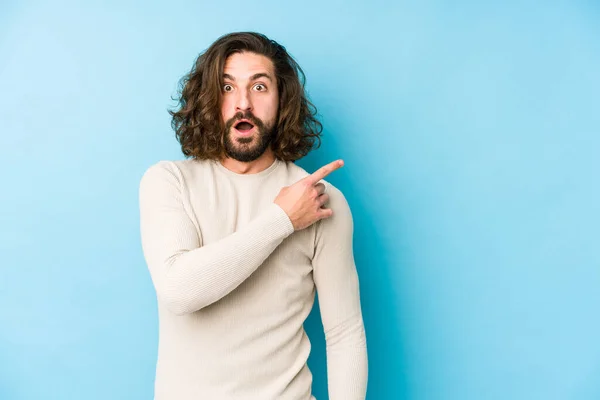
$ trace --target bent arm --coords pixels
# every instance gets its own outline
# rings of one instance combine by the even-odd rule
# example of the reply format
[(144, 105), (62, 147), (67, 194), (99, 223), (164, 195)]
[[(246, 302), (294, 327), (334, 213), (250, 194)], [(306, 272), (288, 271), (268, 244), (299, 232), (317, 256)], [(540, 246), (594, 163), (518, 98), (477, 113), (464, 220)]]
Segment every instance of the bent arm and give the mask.
[(158, 298), (174, 313), (180, 315), (197, 311), (219, 300), (237, 287), (255, 271), (287, 236), (295, 231), (287, 214), (274, 202), (260, 215), (243, 228), (216, 242), (201, 246), (197, 231), (184, 207), (184, 196), (180, 174), (167, 162), (160, 162), (150, 167), (141, 178), (139, 189), (140, 227), (142, 248)]
[(333, 216), (318, 222), (313, 263), (313, 272), (326, 341), (328, 381), (329, 400), (364, 400), (366, 396), (368, 373), (367, 346), (360, 300), (359, 283), (353, 253), (353, 221), (349, 206), (341, 191), (332, 186), (328, 186), (327, 191), (331, 197), (327, 208), (333, 209)]

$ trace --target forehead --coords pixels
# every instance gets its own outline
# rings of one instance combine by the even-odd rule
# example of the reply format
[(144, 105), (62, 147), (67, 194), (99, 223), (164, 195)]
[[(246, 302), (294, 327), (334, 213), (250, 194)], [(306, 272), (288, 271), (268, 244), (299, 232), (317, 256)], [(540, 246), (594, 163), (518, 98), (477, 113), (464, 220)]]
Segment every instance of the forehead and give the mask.
[(239, 53), (235, 53), (231, 55), (226, 59), (223, 73), (233, 76), (236, 80), (241, 79), (246, 79), (258, 73), (267, 73), (272, 76), (274, 76), (274, 69), (272, 61), (268, 57), (254, 53), (248, 52), (243, 52)]

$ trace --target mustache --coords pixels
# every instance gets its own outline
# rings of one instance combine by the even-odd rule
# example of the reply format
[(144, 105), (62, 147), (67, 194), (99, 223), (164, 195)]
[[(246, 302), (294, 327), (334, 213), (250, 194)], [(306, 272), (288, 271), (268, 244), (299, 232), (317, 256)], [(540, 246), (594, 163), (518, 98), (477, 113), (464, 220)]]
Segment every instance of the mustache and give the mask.
[(232, 126), (237, 122), (242, 119), (246, 119), (259, 128), (259, 130), (264, 131), (264, 123), (260, 119), (256, 117), (250, 112), (242, 113), (244, 112), (238, 112), (230, 119), (226, 123), (226, 131), (229, 132)]
[(252, 123), (252, 125), (256, 126), (261, 132), (265, 132), (265, 125), (260, 119), (256, 117), (249, 111), (245, 113), (239, 111), (235, 115), (226, 121), (225, 128), (225, 132), (231, 131), (231, 127), (237, 122), (242, 119), (246, 119)]

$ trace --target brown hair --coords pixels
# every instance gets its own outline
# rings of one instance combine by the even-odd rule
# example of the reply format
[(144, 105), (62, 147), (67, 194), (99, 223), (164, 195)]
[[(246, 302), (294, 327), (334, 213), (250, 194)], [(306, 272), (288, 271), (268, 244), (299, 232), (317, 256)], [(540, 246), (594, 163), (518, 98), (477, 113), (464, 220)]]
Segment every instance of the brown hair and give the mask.
[(318, 140), (317, 149), (321, 143), (322, 124), (315, 118), (317, 112), (316, 108), (308, 99), (305, 93), (305, 75), (300, 67), (283, 46), (259, 33), (253, 32), (239, 32), (221, 36), (203, 53), (197, 58), (190, 72), (179, 81), (179, 89), (178, 110), (169, 110), (172, 120), (171, 124), (185, 156), (200, 159), (219, 159), (225, 156), (224, 129), (220, 107), (222, 95), (223, 71), (225, 61), (231, 54), (247, 51), (266, 56), (273, 62), (279, 93), (279, 107), (275, 129), (275, 134), (271, 146), (276, 158), (287, 161), (294, 161), (308, 154)]

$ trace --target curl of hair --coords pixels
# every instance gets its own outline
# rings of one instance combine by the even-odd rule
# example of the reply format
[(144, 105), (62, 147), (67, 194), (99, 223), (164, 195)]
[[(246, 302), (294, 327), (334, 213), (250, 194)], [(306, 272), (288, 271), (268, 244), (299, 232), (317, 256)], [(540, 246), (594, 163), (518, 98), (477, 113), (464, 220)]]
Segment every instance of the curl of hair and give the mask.
[(250, 52), (265, 56), (273, 62), (279, 94), (279, 105), (276, 126), (276, 134), (271, 146), (276, 157), (285, 161), (295, 161), (307, 155), (315, 146), (320, 147), (321, 142), (322, 124), (316, 119), (317, 109), (309, 100), (305, 92), (305, 75), (296, 61), (291, 57), (283, 46), (259, 33), (253, 32), (238, 32), (221, 36), (203, 53), (198, 56), (190, 72), (179, 80), (179, 95), (177, 109), (168, 111), (172, 118), (171, 125), (181, 146), (184, 156), (199, 159), (221, 159), (225, 157), (224, 130), (220, 106), (222, 98), (223, 70), (227, 57), (235, 53)]

